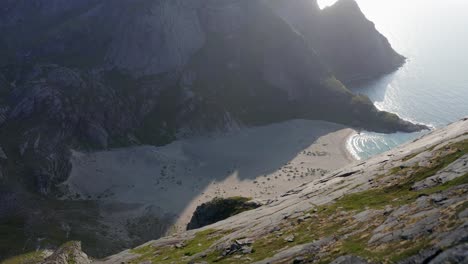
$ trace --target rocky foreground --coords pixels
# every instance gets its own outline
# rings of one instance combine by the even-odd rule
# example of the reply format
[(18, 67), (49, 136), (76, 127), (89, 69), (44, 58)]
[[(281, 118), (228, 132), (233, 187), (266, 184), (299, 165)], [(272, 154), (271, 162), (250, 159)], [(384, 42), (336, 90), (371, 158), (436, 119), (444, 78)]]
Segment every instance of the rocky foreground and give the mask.
[(57, 252), (42, 262), (47, 254), (37, 251), (38, 260), (27, 262), (5, 262), (10, 263), (212, 263), (449, 263), (466, 263), (468, 257), (468, 122), (467, 118), (391, 151), (326, 175), (294, 189), (256, 209), (245, 212), (209, 226), (163, 238), (100, 260), (89, 260), (79, 255), (79, 242), (66, 245), (70, 250), (59, 249), (58, 252), (71, 252), (80, 258), (63, 257), (59, 262), (50, 262), (51, 258), (58, 259)]

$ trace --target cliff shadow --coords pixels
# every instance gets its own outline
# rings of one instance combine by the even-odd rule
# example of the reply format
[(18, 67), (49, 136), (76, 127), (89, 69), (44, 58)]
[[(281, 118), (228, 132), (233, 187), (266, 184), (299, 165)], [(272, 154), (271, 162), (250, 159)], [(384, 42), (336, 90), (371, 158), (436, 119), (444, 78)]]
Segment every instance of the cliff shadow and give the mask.
[[(69, 180), (65, 183), (73, 195), (78, 194), (81, 198), (96, 201), (100, 204), (102, 221), (114, 225), (115, 230), (124, 230), (136, 238), (131, 244), (135, 246), (149, 240), (156, 239), (166, 234), (174, 223), (180, 223), (180, 217), (191, 216), (196, 206), (217, 196), (228, 197), (238, 195), (257, 197), (268, 191), (268, 185), (283, 183), (293, 188), (304, 182), (311, 181), (316, 174), (305, 175), (295, 171), (288, 175), (282, 172), (290, 161), (301, 155), (326, 156), (329, 146), (320, 144), (322, 151), (304, 153), (304, 150), (318, 142), (320, 138), (346, 128), (341, 125), (321, 121), (294, 120), (260, 127), (247, 128), (221, 135), (180, 140), (163, 147), (143, 146), (91, 153), (73, 153), (72, 161), (73, 167)], [(317, 170), (318, 174), (323, 173), (321, 164), (308, 164)], [(249, 181), (251, 190), (241, 189), (244, 181)], [(266, 176), (276, 172), (277, 179), (272, 178), (267, 180)], [(335, 148), (345, 142), (333, 142)], [(114, 219), (119, 219), (124, 224), (116, 224)], [(226, 187), (231, 187), (230, 191), (224, 192)]]
[(397, 72), (393, 72), (382, 77), (364, 80), (350, 82), (347, 86), (353, 93), (358, 94), (364, 94), (368, 96), (373, 102), (377, 101), (378, 102), (383, 101), (389, 86), (395, 79)]

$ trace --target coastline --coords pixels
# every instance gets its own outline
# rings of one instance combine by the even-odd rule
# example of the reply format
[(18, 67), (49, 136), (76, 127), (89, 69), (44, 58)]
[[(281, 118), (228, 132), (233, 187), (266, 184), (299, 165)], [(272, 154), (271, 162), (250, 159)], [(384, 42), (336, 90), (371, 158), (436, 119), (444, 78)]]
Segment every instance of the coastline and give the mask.
[[(286, 165), (290, 171), (294, 171), (295, 175), (303, 175), (309, 169), (315, 169), (319, 168), (321, 171), (304, 177), (296, 181), (285, 181), (279, 177), (285, 170), (279, 169), (267, 175), (260, 175), (253, 180), (241, 180), (233, 175), (222, 182), (216, 182), (207, 187), (202, 195), (200, 195), (193, 200), (179, 217), (175, 225), (175, 231), (185, 231), (185, 228), (197, 206), (209, 201), (213, 198), (218, 197), (232, 197), (239, 196), (248, 197), (260, 201), (266, 201), (274, 199), (292, 189), (314, 180), (321, 175), (340, 168), (357, 161), (357, 160), (347, 148), (347, 143), (351, 136), (355, 135), (356, 131), (350, 128), (345, 128), (320, 137), (317, 142), (302, 151), (301, 153), (317, 151), (317, 148), (323, 148), (324, 143), (327, 145), (325, 151), (331, 154), (325, 158), (317, 156), (304, 155), (300, 153)], [(339, 165), (334, 167), (333, 162)], [(261, 186), (267, 184), (267, 187)]]
[(352, 144), (351, 146), (350, 141), (354, 136), (358, 135), (358, 132), (355, 130), (350, 128), (348, 133), (344, 139), (344, 140), (341, 145), (343, 154), (349, 162), (350, 163), (361, 160), (361, 158), (353, 149)]
[[(90, 197), (104, 203), (134, 204), (139, 206), (128, 210), (128, 217), (135, 217), (148, 210), (142, 208), (156, 208), (157, 214), (173, 216), (173, 228), (165, 232), (176, 232), (184, 230), (197, 206), (216, 197), (243, 196), (262, 201), (273, 199), (302, 184), (307, 183), (329, 172), (340, 168), (356, 160), (347, 148), (348, 139), (357, 132), (342, 125), (321, 121), (293, 120), (286, 122), (259, 127), (248, 128), (218, 136), (178, 141), (163, 147), (144, 146), (91, 153), (74, 152), (72, 161), (73, 167), (70, 177), (65, 184), (72, 194), (78, 193), (82, 197)], [(125, 218), (125, 212), (118, 216)]]

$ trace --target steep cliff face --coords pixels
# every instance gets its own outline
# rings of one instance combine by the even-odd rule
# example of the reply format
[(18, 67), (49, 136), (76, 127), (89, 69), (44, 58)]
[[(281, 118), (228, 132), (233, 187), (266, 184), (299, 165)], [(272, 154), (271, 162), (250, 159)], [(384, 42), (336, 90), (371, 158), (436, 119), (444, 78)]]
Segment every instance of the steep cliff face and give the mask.
[(393, 71), (405, 62), (405, 58), (392, 49), (386, 37), (380, 34), (376, 29), (374, 24), (366, 18), (359, 8), (356, 2), (351, 0), (340, 1), (335, 5), (324, 9), (321, 14), (321, 18), (317, 49), (320, 54), (322, 54), (329, 65), (340, 79), (346, 82), (364, 78), (373, 78)]
[[(1, 5), (2, 20), (0, 26), (4, 36), (2, 43), (7, 46), (7, 58), (3, 59), (0, 99), (2, 129), (0, 143), (7, 154), (17, 157), (32, 175), (37, 189), (49, 194), (56, 183), (67, 177), (69, 149), (107, 148), (140, 144), (166, 144), (180, 136), (230, 128), (240, 125), (258, 125), (294, 118), (323, 119), (382, 132), (419, 130), (425, 128), (400, 120), (397, 116), (378, 111), (367, 98), (353, 95), (334, 75), (349, 80), (349, 76), (373, 76), (396, 67), (400, 58), (385, 40), (365, 18), (353, 1), (341, 1), (332, 8), (320, 11), (315, 1), (295, 1), (286, 5), (284, 1), (151, 1), (147, 0), (129, 1), (47, 1), (37, 0), (32, 3), (28, 1), (7, 1)], [(375, 55), (361, 61), (359, 54), (370, 51)]]
[[(163, 75), (169, 75), (173, 78), (164, 87), (170, 87), (180, 104), (189, 105), (192, 111), (185, 109), (170, 109), (170, 113), (176, 116), (182, 112), (184, 120), (196, 120), (192, 125), (206, 130), (206, 124), (216, 122), (220, 128), (226, 126), (224, 119), (227, 115), (242, 123), (266, 123), (294, 117), (317, 118), (346, 123), (381, 131), (413, 131), (420, 128), (394, 118), (386, 118), (379, 115), (373, 106), (358, 114), (348, 111), (366, 105), (357, 100), (357, 107), (350, 104), (354, 96), (337, 81), (330, 86), (334, 73), (341, 80), (349, 80), (349, 76), (372, 76), (396, 68), (399, 57), (387, 43), (375, 39), (384, 39), (366, 19), (353, 1), (341, 1), (333, 9), (320, 11), (315, 1), (296, 1), (292, 4), (275, 1), (175, 1), (121, 0), (117, 2), (90, 0), (78, 2), (68, 1), (56, 2), (36, 1), (33, 6), (24, 1), (4, 3), (3, 11), (5, 18), (1, 28), (11, 37), (5, 40), (11, 54), (16, 54), (16, 59), (11, 60), (15, 64), (25, 64), (52, 63), (71, 68), (75, 71), (92, 70), (97, 76), (111, 70), (130, 75), (133, 79), (128, 81), (128, 86), (133, 88), (145, 78), (159, 78)], [(381, 124), (362, 122), (358, 117), (363, 115), (379, 120)], [(370, 50), (374, 55), (363, 61), (357, 58)], [(153, 97), (144, 97), (157, 103), (165, 99)], [(146, 112), (155, 112), (156, 106), (149, 104)], [(179, 131), (187, 122), (181, 122), (174, 128)], [(221, 94), (217, 93), (222, 88), (228, 92)], [(206, 117), (208, 111), (214, 112), (213, 116)], [(230, 106), (225, 103), (233, 101), (236, 105)], [(140, 120), (151, 115), (144, 113)], [(325, 106), (331, 111), (320, 111)], [(158, 130), (169, 130), (159, 125)], [(22, 75), (12, 79), (25, 79)], [(41, 11), (31, 15), (34, 9)], [(245, 102), (239, 102), (241, 96)], [(125, 133), (133, 133), (127, 129)]]
[(468, 219), (468, 119), (464, 119), (391, 151), (362, 162), (340, 169), (294, 189), (256, 209), (245, 212), (201, 229), (189, 231), (160, 239), (106, 258), (95, 263), (298, 263), (465, 263), (468, 259), (466, 239), (468, 235), (467, 223)]
[(320, 11), (316, 1), (304, 0), (296, 0), (293, 5), (289, 2), (278, 0), (268, 1), (274, 11), (301, 33), (309, 44), (313, 47), (327, 66), (339, 79), (345, 83), (361, 79), (374, 78), (393, 71), (405, 62), (405, 58), (393, 50), (386, 37), (377, 31), (374, 24), (366, 18), (355, 1), (351, 0), (342, 0)]

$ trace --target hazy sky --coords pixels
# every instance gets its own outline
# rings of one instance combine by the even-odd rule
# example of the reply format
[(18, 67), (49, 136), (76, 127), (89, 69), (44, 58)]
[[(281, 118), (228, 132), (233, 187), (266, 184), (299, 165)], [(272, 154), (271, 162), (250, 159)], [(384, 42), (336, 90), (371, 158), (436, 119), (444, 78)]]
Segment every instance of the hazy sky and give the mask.
[[(388, 37), (397, 50), (407, 55), (408, 48), (415, 48), (413, 39), (417, 37), (422, 45), (443, 45), (447, 48), (462, 50), (466, 50), (466, 45), (468, 41), (468, 21), (467, 17), (468, 7), (468, 0), (356, 0), (361, 9), (368, 19), (374, 22), (378, 30)], [(337, 1), (338, 0), (318, 0), (319, 4), (322, 8)]]

